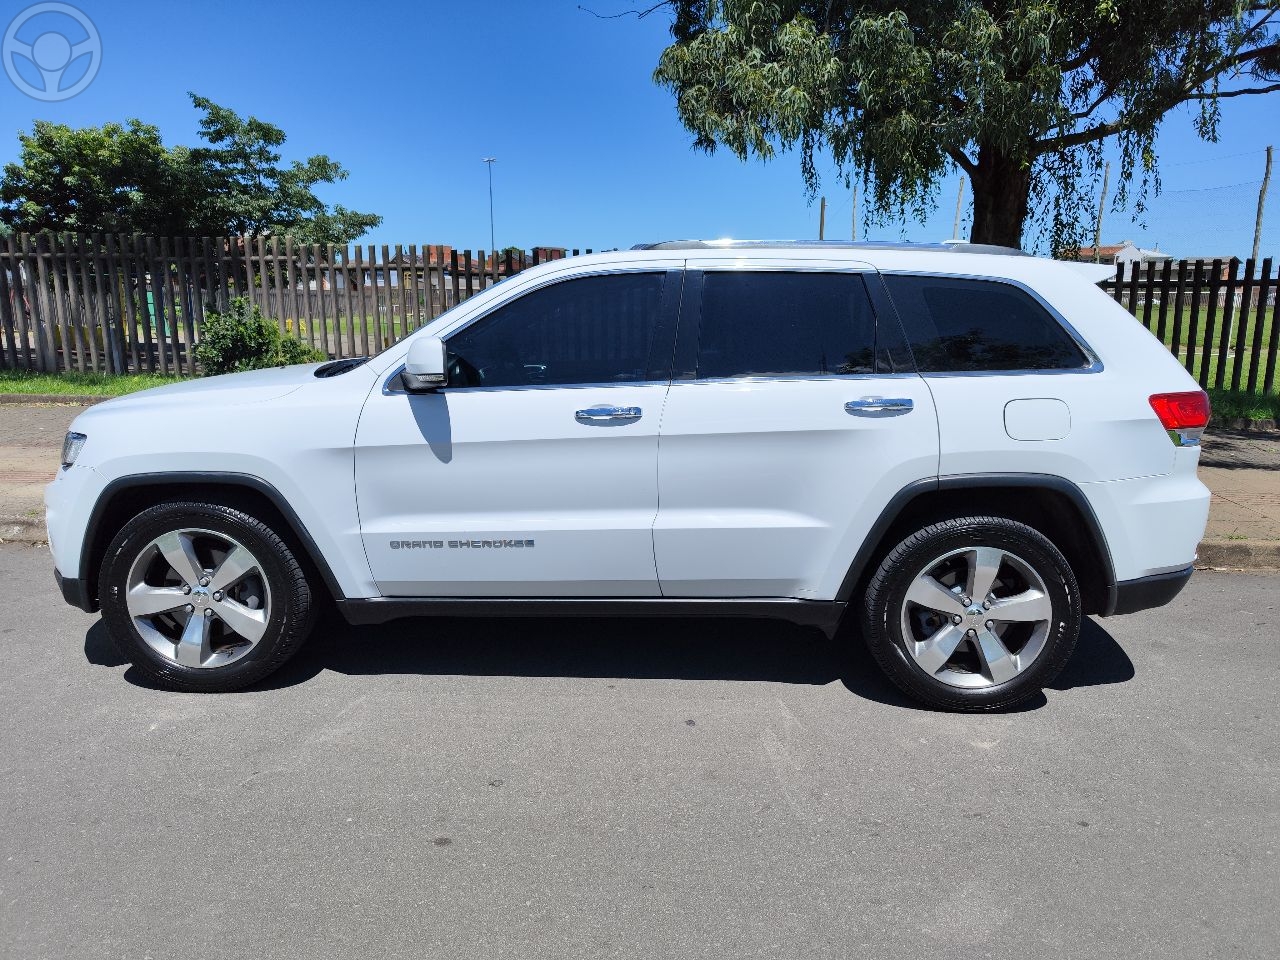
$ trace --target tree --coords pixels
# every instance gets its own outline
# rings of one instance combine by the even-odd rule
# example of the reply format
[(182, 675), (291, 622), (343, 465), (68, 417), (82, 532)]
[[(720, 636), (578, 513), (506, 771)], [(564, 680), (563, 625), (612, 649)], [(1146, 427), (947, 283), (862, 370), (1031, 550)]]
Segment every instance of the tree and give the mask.
[(182, 154), (165, 149), (157, 128), (131, 119), (125, 126), (111, 122), (101, 127), (77, 129), (38, 119), (31, 134), (20, 134), (21, 162), (6, 165), (0, 187), (0, 220), (15, 231), (35, 232), (40, 230), (126, 232), (144, 230), (166, 234), (185, 232), (185, 222), (180, 209), (181, 184), (188, 175)]
[(678, 115), (703, 150), (724, 146), (740, 158), (770, 159), (779, 151), (798, 147), (809, 196), (819, 189), (818, 155), (829, 149), (842, 179), (861, 181), (879, 220), (909, 215), (924, 219), (942, 179), (958, 167), (969, 177), (975, 202), (971, 241), (1019, 246), (1029, 219), (1047, 230), (1054, 251), (1077, 245), (1088, 222), (1105, 142), (1114, 138), (1120, 149), (1120, 206), (1138, 177), (1138, 210), (1149, 187), (1160, 189), (1155, 140), (1162, 119), (1179, 104), (1196, 105), (1195, 126), (1202, 139), (1216, 140), (1221, 99), (1280, 91), (1280, 45), (1275, 27), (1280, 0), (1129, 0), (932, 0), (869, 2), (830, 0), (669, 0), (642, 13), (672, 6), (674, 43), (661, 54), (654, 80), (674, 91)]
[(0, 221), (15, 231), (145, 232), (166, 235), (294, 234), (302, 243), (347, 243), (381, 223), (381, 217), (326, 204), (314, 194), (314, 187), (346, 179), (347, 171), (328, 157), (320, 154), (282, 167), (280, 149), (287, 137), (280, 128), (254, 117), (244, 118), (206, 98), (191, 94), (192, 103), (201, 111), (200, 134), (207, 146), (166, 148), (156, 127), (135, 120), (79, 129), (39, 120), (30, 134), (20, 134), (20, 162), (7, 164), (0, 185)]
[(347, 243), (381, 223), (382, 217), (350, 211), (341, 205), (329, 208), (312, 192), (315, 186), (347, 179), (348, 173), (341, 165), (322, 154), (282, 167), (279, 149), (287, 139), (282, 129), (255, 117), (244, 118), (204, 97), (190, 94), (193, 104), (205, 114), (200, 121), (201, 137), (211, 146), (192, 149), (191, 158), (207, 187), (200, 195), (200, 214), (204, 222), (224, 224), (223, 231), (236, 234), (291, 233), (301, 241), (311, 243)]

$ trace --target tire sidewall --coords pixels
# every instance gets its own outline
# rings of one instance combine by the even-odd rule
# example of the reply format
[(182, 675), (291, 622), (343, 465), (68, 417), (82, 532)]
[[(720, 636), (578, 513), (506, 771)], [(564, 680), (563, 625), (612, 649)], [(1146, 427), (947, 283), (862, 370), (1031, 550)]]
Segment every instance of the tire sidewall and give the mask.
[[(129, 660), (162, 681), (190, 689), (234, 689), (248, 685), (276, 668), (292, 652), (293, 640), (308, 629), (309, 602), (299, 603), (297, 582), (290, 570), (294, 560), (283, 542), (262, 524), (231, 508), (208, 504), (164, 504), (145, 511), (127, 523), (108, 546), (101, 569), (98, 595), (110, 634)], [(140, 635), (124, 602), (129, 573), (140, 552), (159, 536), (178, 529), (205, 529), (238, 542), (255, 556), (267, 583), (272, 609), (265, 634), (250, 651), (229, 665), (212, 668), (185, 667), (161, 655)]]
[[(1034, 694), (1053, 680), (1072, 654), (1082, 621), (1078, 583), (1065, 558), (1049, 540), (1029, 526), (1000, 518), (968, 518), (930, 526), (903, 541), (883, 562), (868, 593), (866, 640), (877, 660), (895, 682), (907, 692), (931, 704), (953, 709), (991, 709), (1010, 705)], [(973, 689), (957, 688), (925, 674), (907, 651), (901, 623), (902, 606), (913, 579), (932, 562), (950, 552), (979, 546), (996, 547), (1018, 556), (1037, 572), (1046, 585), (1054, 616), (1044, 648), (1027, 669), (1002, 684)]]

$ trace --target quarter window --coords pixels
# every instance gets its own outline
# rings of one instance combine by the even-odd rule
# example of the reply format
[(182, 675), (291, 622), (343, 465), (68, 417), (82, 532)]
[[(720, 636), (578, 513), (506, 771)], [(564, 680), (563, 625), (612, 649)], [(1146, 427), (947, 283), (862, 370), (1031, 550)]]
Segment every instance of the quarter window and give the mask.
[(655, 377), (651, 368), (661, 368), (660, 378), (664, 378), (669, 356), (654, 357), (664, 281), (663, 273), (625, 273), (575, 278), (530, 292), (499, 308), (448, 339), (449, 386), (517, 387), (521, 386), (644, 381)]
[(697, 367), (697, 377), (705, 379), (762, 376), (802, 376), (871, 373), (875, 371), (875, 318), (862, 277), (855, 273), (708, 271), (704, 274)]
[(925, 276), (886, 275), (884, 279), (909, 339), (920, 372), (995, 371), (1074, 369), (1086, 366), (1089, 360), (1059, 322), (1032, 296), (1012, 284), (993, 281)]

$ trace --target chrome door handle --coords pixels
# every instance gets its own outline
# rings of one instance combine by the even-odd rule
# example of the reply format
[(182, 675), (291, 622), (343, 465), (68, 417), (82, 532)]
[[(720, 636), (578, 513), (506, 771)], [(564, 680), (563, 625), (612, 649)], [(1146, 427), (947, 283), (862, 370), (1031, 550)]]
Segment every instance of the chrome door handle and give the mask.
[(873, 396), (865, 397), (845, 403), (845, 410), (850, 413), (891, 411), (902, 412), (911, 411), (913, 407), (913, 400), (909, 398), (886, 398)]
[(642, 408), (634, 406), (613, 406), (603, 405), (575, 411), (575, 419), (584, 423), (623, 420), (636, 420), (642, 416)]

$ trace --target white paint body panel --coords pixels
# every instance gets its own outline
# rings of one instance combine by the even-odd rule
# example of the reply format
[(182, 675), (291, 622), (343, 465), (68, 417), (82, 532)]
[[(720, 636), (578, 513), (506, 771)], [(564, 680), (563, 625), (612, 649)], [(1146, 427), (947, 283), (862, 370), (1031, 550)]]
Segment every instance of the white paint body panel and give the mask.
[(215, 377), (147, 391), (93, 406), (76, 418), (71, 429), (89, 436), (75, 467), (61, 471), (46, 490), (47, 521), (58, 570), (66, 577), (78, 577), (85, 532), (98, 497), (111, 481), (132, 476), (178, 472), (237, 473), (257, 477), (274, 487), (290, 505), (327, 560), (337, 583), (347, 597), (378, 595), (363, 550), (355, 506), (353, 439), (362, 406), (376, 378), (366, 366), (327, 380), (314, 377), (315, 364)]
[[(654, 531), (654, 547), (664, 597), (795, 597), (805, 599), (833, 599), (855, 553), (889, 499), (908, 483), (936, 476), (938, 447), (936, 419), (929, 390), (920, 376), (855, 376), (767, 381), (677, 382), (672, 385), (664, 416), (658, 466), (661, 503)], [(870, 396), (912, 399), (912, 411), (850, 414), (844, 403)]]
[[(1014, 472), (1050, 474), (1078, 484), (1100, 520), (1118, 580), (1132, 579), (1189, 565), (1204, 528), (1210, 495), (1195, 476), (1198, 450), (1174, 447), (1147, 402), (1152, 393), (1197, 389), (1179, 363), (1138, 323), (1073, 268), (1042, 259), (949, 252), (854, 249), (812, 251), (757, 248), (713, 258), (721, 265), (927, 273), (1000, 279), (1030, 288), (1075, 329), (1100, 362), (1096, 372), (833, 378), (447, 392), (413, 399), (385, 389), (413, 338), (339, 377), (316, 379), (310, 366), (223, 377), (150, 391), (91, 408), (72, 427), (89, 438), (75, 466), (60, 472), (45, 494), (54, 562), (65, 577), (78, 577), (88, 521), (105, 487), (118, 478), (169, 472), (232, 472), (256, 476), (279, 491), (315, 542), (346, 597), (376, 597), (383, 593), (518, 596), (755, 596), (832, 597), (871, 524), (898, 490), (921, 477)], [(667, 251), (626, 251), (562, 260), (524, 272), (466, 301), (422, 329), (443, 338), (512, 296), (560, 278), (601, 271), (681, 268), (686, 254)], [(525, 530), (539, 544), (531, 551), (448, 552), (448, 564), (424, 550), (391, 551), (390, 539), (448, 539), (452, 532), (505, 537)], [(1011, 400), (1058, 400), (1069, 409), (1069, 429), (1031, 422), (1007, 429), (1006, 411)], [(575, 423), (573, 411), (602, 401), (643, 407), (640, 422), (603, 430)], [(915, 403), (911, 414), (857, 419), (843, 410), (845, 400), (900, 393)]]
[[(585, 388), (461, 389), (415, 396), (381, 391), (370, 398), (356, 437), (356, 489), (368, 559), (382, 594), (403, 596), (658, 596), (651, 532), (658, 505), (657, 462), (658, 426), (667, 384)], [(634, 422), (591, 424), (576, 422), (575, 411), (603, 404), (640, 407), (643, 415)], [(393, 548), (390, 544), (406, 540), (430, 545)], [(532, 541), (519, 548), (505, 546), (505, 540)], [(475, 540), (481, 547), (450, 546)]]

